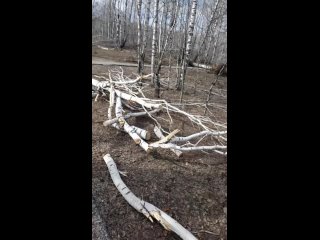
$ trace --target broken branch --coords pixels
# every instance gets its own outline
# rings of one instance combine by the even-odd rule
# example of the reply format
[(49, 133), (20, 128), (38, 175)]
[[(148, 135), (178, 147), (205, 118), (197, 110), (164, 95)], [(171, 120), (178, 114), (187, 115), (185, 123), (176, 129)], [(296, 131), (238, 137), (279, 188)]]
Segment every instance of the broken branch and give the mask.
[(155, 206), (150, 203), (146, 202), (135, 196), (122, 180), (119, 173), (116, 165), (110, 154), (106, 154), (103, 158), (108, 168), (111, 177), (114, 184), (118, 190), (128, 203), (135, 209), (139, 212), (143, 214), (153, 223), (152, 217), (158, 221), (166, 230), (169, 230), (174, 232), (184, 240), (197, 240), (197, 238), (190, 232), (175, 220), (167, 214)]

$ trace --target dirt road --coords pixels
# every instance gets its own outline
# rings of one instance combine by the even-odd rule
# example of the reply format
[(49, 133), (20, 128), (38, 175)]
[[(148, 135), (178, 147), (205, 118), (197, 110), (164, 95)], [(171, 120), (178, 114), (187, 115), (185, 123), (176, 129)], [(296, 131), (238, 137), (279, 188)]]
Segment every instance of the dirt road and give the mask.
[(92, 240), (110, 240), (106, 228), (105, 223), (102, 219), (95, 204), (93, 198), (92, 200)]
[[(121, 66), (136, 67), (137, 65), (137, 63), (120, 62), (118, 62), (108, 59), (96, 57), (92, 57), (92, 65), (99, 65), (116, 66)], [(149, 64), (145, 64), (146, 67), (151, 67), (151, 65)]]
[[(92, 57), (92, 65), (96, 65), (113, 66), (122, 66), (133, 67), (137, 67), (137, 63), (119, 62), (108, 59), (97, 57)], [(151, 65), (149, 64), (144, 64), (145, 67), (151, 67)], [(162, 68), (165, 68), (170, 66), (164, 66), (163, 64)], [(192, 67), (188, 66), (188, 69), (191, 69), (195, 67)], [(172, 69), (176, 68), (176, 66), (171, 66)]]

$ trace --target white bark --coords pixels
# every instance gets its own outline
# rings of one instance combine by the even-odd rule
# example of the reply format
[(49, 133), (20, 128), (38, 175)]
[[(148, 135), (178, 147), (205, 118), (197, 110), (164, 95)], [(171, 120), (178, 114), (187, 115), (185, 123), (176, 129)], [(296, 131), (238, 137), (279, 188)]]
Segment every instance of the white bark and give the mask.
[[(155, 58), (156, 50), (156, 37), (158, 25), (158, 16), (159, 0), (155, 0), (154, 7), (154, 23), (153, 30), (152, 47), (151, 65), (151, 73), (154, 73)], [(154, 82), (154, 77), (156, 76), (153, 76), (152, 81), (153, 84)]]
[(99, 81), (93, 78), (92, 79), (92, 85), (97, 88), (99, 89), (102, 88), (102, 89), (110, 86), (109, 82), (105, 81)]
[(215, 3), (214, 7), (213, 7), (209, 22), (206, 29), (205, 35), (203, 36), (202, 41), (199, 47), (198, 51), (195, 55), (193, 61), (194, 63), (197, 59), (200, 52), (201, 53), (202, 50), (206, 42), (209, 35), (210, 29), (215, 19), (214, 17), (215, 17), (217, 9), (219, 2), (219, 0), (216, 0)]
[(148, 143), (147, 143), (142, 139), (141, 138), (136, 132), (136, 127), (135, 129), (132, 125), (131, 127), (127, 122), (125, 122), (123, 127), (125, 128), (123, 129), (127, 132), (137, 145), (141, 146), (148, 154), (152, 149), (152, 147), (150, 147)]
[(227, 134), (227, 131), (214, 132), (208, 131), (204, 131), (197, 133), (184, 137), (177, 137), (173, 138), (170, 142), (172, 143), (175, 142), (184, 142), (189, 141), (195, 138), (201, 137), (205, 135), (212, 136), (218, 136), (222, 135)]
[(137, 45), (138, 49), (138, 72), (140, 75), (142, 67), (141, 65), (142, 55), (141, 36), (141, 6), (142, 0), (138, 0), (137, 3), (137, 7), (138, 23), (138, 37), (137, 41), (138, 41)]
[[(114, 89), (115, 93), (120, 97), (124, 99), (129, 101), (133, 101), (147, 108), (161, 108), (161, 104), (158, 104), (148, 103), (143, 100), (142, 99), (131, 95), (120, 91), (116, 89)], [(101, 88), (108, 90), (110, 93), (111, 89), (108, 87), (110, 86), (108, 82), (106, 81), (99, 81), (95, 79), (92, 78), (92, 85), (98, 88), (98, 89)]]
[(99, 45), (97, 45), (97, 47), (103, 50), (109, 50), (109, 48), (106, 48)]
[(228, 148), (225, 146), (220, 145), (208, 146), (200, 146), (188, 147), (184, 147), (178, 146), (172, 143), (167, 143), (165, 144), (150, 144), (150, 147), (156, 148), (171, 149), (179, 150), (183, 152), (186, 151), (204, 150), (225, 150)]
[[(104, 122), (104, 126), (108, 126), (111, 125), (117, 129), (128, 133), (133, 140), (143, 148), (146, 152), (150, 152), (154, 148), (160, 148), (169, 149), (179, 156), (183, 151), (195, 151), (212, 150), (218, 153), (226, 155), (227, 146), (226, 145), (227, 139), (225, 135), (227, 134), (227, 125), (212, 121), (209, 117), (198, 115), (194, 115), (183, 111), (162, 99), (158, 100), (146, 98), (143, 93), (141, 88), (130, 79), (123, 76), (123, 72), (119, 71), (109, 71), (109, 79), (101, 82), (95, 79), (92, 79), (92, 85), (93, 89), (105, 95), (107, 91), (110, 93), (110, 102), (108, 112), (108, 120)], [(158, 134), (156, 128), (155, 132), (160, 141), (148, 144), (145, 140), (150, 140), (150, 133), (147, 131), (134, 126), (130, 126), (125, 119), (134, 116), (148, 115), (155, 123), (161, 129), (160, 123), (151, 114), (161, 110), (165, 110), (171, 122), (172, 120), (170, 113), (176, 113), (188, 119), (193, 123), (202, 128), (204, 131), (192, 134), (193, 135), (182, 137), (174, 137), (178, 130), (173, 131), (169, 135), (165, 136), (159, 130)], [(122, 100), (137, 103), (138, 108), (142, 106), (145, 112), (131, 113), (124, 115), (122, 107)], [(219, 143), (219, 145), (207, 146), (198, 146), (200, 141), (207, 136), (215, 136)], [(200, 138), (198, 142), (194, 144), (188, 142), (190, 140)], [(187, 142), (189, 143), (182, 146), (175, 145), (179, 142)], [(112, 118), (112, 113), (115, 100), (115, 117)], [(114, 84), (113, 79), (115, 79), (123, 84)], [(151, 111), (147, 111), (146, 108), (154, 109)], [(141, 93), (142, 97), (138, 97)]]
[[(161, 50), (160, 45), (159, 46), (159, 55), (156, 68), (155, 68), (153, 72), (154, 76), (155, 94), (155, 96), (159, 98), (160, 96), (160, 89), (161, 83), (160, 85), (160, 80), (159, 76), (162, 65), (162, 62), (168, 43), (171, 44), (172, 36), (173, 31), (175, 27), (177, 15), (179, 10), (179, 1), (177, 1), (176, 4), (175, 13), (174, 11), (171, 21), (170, 25), (171, 24), (169, 32), (165, 38), (164, 43)], [(159, 35), (159, 45), (161, 41), (160, 36)], [(166, 19), (167, 21), (167, 16)]]
[(118, 12), (117, 16), (116, 25), (116, 44), (118, 49), (120, 45), (120, 35), (119, 37), (120, 33), (120, 17)]
[[(132, 132), (136, 133), (138, 136), (137, 138), (134, 134), (135, 139), (138, 139), (136, 140), (140, 145), (141, 140), (140, 138), (142, 138), (149, 141), (151, 136), (149, 132), (143, 129), (139, 128), (135, 126), (129, 126), (132, 128)], [(118, 124), (114, 123), (115, 124), (110, 125), (120, 131), (128, 133), (124, 130), (124, 127), (121, 128)], [(148, 149), (145, 151), (149, 152), (153, 149), (152, 148), (148, 146), (147, 147), (145, 143), (141, 143), (143, 145), (142, 148), (144, 149)]]
[(133, 128), (133, 132), (134, 131), (142, 138), (146, 140), (150, 140), (151, 136), (150, 132), (147, 131), (147, 130), (139, 128), (135, 126), (130, 126)]
[(160, 15), (160, 24), (159, 29), (158, 44), (158, 52), (160, 55), (161, 49), (161, 40), (163, 25), (164, 18), (165, 6), (166, 4), (164, 0), (162, 3), (162, 9)]
[(190, 15), (188, 30), (188, 35), (186, 49), (184, 61), (182, 66), (181, 75), (181, 80), (180, 78), (181, 86), (181, 91), (180, 102), (181, 102), (183, 97), (184, 91), (184, 85), (186, 72), (187, 66), (189, 62), (190, 55), (192, 46), (192, 40), (194, 28), (195, 19), (196, 15), (197, 4), (197, 0), (192, 0), (191, 14)]
[(150, 10), (151, 0), (149, 0), (147, 1), (146, 12), (146, 17), (144, 23), (144, 28), (142, 44), (141, 55), (142, 59), (141, 60), (141, 71), (143, 74), (144, 70), (144, 66), (145, 54), (145, 49), (147, 45), (148, 33), (149, 24), (150, 14)]
[(108, 112), (108, 118), (109, 120), (112, 119), (112, 108), (114, 104), (115, 97), (115, 93), (113, 85), (111, 85), (111, 87), (109, 91), (110, 93), (110, 98)]
[(115, 90), (116, 94), (120, 97), (124, 99), (129, 101), (133, 101), (147, 108), (160, 108), (161, 106), (161, 104), (156, 104), (148, 103), (143, 100), (142, 99), (128, 94), (120, 91), (119, 90)]
[[(129, 126), (123, 117), (122, 113), (123, 111), (122, 107), (121, 98), (117, 96), (116, 101), (115, 111), (116, 117), (118, 120), (118, 124), (120, 128), (124, 127), (124, 130), (133, 138), (137, 145), (138, 144), (142, 144), (140, 145), (144, 150), (148, 151), (148, 146), (141, 141), (144, 141), (140, 139), (140, 137), (147, 140), (151, 139), (149, 138), (151, 137), (149, 132), (143, 129), (133, 126)], [(137, 134), (139, 137), (138, 139), (135, 134)], [(117, 124), (115, 123), (111, 124), (113, 125), (113, 126)], [(130, 134), (129, 132), (130, 130)]]
[(179, 129), (175, 129), (175, 130), (171, 132), (166, 136), (158, 141), (152, 144), (154, 144), (154, 145), (158, 144), (167, 143), (170, 139), (174, 137), (176, 133), (177, 134), (180, 130)]
[(212, 70), (213, 68), (213, 66), (211, 65), (201, 64), (193, 62), (190, 64), (194, 67), (203, 68), (203, 69)]
[[(123, 116), (124, 119), (127, 119), (131, 117), (135, 117), (144, 116), (148, 114), (153, 114), (162, 110), (162, 108), (157, 108), (159, 109), (155, 109), (149, 112), (141, 112), (133, 113), (129, 113)], [(116, 117), (116, 118), (109, 120), (108, 120), (104, 122), (103, 123), (104, 126), (108, 126), (112, 124), (117, 122), (119, 118)]]
[(114, 161), (109, 154), (108, 154), (103, 157), (105, 162), (106, 163), (111, 177), (114, 184), (118, 190), (128, 203), (139, 212), (143, 214), (153, 223), (152, 217), (158, 221), (166, 230), (170, 230), (174, 232), (184, 240), (198, 240), (191, 233), (175, 220), (158, 208), (151, 204), (142, 200), (134, 195), (122, 180), (119, 173), (116, 165)]
[[(164, 139), (165, 137), (161, 131), (156, 125), (154, 128), (154, 132), (159, 139)], [(178, 150), (173, 149), (169, 149), (179, 157), (182, 155), (182, 152)]]

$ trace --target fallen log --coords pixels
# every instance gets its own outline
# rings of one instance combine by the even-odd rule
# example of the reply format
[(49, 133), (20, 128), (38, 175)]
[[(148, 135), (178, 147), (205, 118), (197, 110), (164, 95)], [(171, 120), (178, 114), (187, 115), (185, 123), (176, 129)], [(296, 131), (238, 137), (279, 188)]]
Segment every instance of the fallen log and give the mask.
[[(212, 150), (220, 154), (226, 155), (226, 149), (227, 137), (226, 124), (212, 121), (210, 117), (206, 116), (192, 114), (184, 111), (162, 99), (158, 100), (146, 98), (140, 85), (135, 82), (139, 78), (132, 80), (123, 76), (123, 70), (119, 71), (109, 70), (109, 80), (105, 81), (98, 81), (92, 77), (92, 85), (99, 94), (106, 95), (106, 92), (109, 96), (108, 119), (102, 123), (105, 126), (111, 126), (121, 131), (128, 133), (135, 143), (141, 146), (147, 153), (156, 148), (169, 149), (179, 157), (183, 152), (192, 151), (201, 151)], [(150, 115), (162, 110), (164, 110), (169, 118), (168, 122), (172, 124), (173, 120), (170, 113), (179, 114), (190, 120), (192, 124), (202, 128), (202, 131), (188, 136), (175, 136), (179, 130), (174, 131), (165, 136), (161, 131), (161, 126), (158, 120), (166, 120), (162, 116)], [(146, 142), (151, 139), (151, 135), (148, 131), (129, 124), (126, 120), (131, 117), (148, 116), (154, 121), (154, 125), (160, 127), (153, 129), (159, 140), (152, 143)], [(199, 143), (208, 136), (214, 138), (220, 143), (209, 146), (199, 146)], [(124, 103), (142, 112), (133, 112), (125, 114), (122, 107)], [(198, 143), (191, 143), (190, 140), (199, 138)], [(187, 142), (181, 146), (176, 144), (182, 142)], [(115, 114), (112, 116), (113, 111)]]
[[(156, 125), (154, 128), (154, 132), (159, 139), (165, 139), (165, 137), (161, 131), (160, 128), (159, 129)], [(169, 149), (179, 157), (182, 155), (182, 152), (178, 150), (173, 149)]]
[(152, 148), (153, 147), (149, 147), (149, 144), (144, 141), (135, 131), (136, 131), (134, 127), (131, 126), (125, 122), (124, 126), (124, 130), (127, 132), (137, 145), (141, 146), (147, 153), (151, 152)]
[[(133, 113), (131, 112), (123, 116), (124, 119), (127, 119), (131, 117), (136, 117), (145, 116), (149, 114), (153, 114), (158, 112), (162, 110), (162, 108), (158, 108), (148, 112), (139, 112)], [(117, 118), (110, 119), (112, 120), (107, 120), (103, 122), (103, 125), (106, 126), (112, 125), (112, 124), (117, 122), (120, 119), (116, 117)]]
[(193, 67), (196, 67), (205, 69), (209, 70), (213, 70), (213, 66), (211, 65), (201, 64), (193, 62), (190, 62), (189, 65)]
[[(134, 142), (142, 147), (147, 153), (151, 151), (152, 148), (150, 148), (148, 143), (141, 139), (143, 138), (147, 139), (146, 138), (150, 139), (150, 135), (146, 130), (131, 126), (125, 121), (122, 115), (122, 108), (121, 99), (118, 95), (116, 99), (116, 104), (115, 108), (116, 116), (118, 119), (118, 124), (120, 129), (123, 127), (124, 131), (127, 132), (134, 141)], [(115, 123), (111, 125), (113, 126), (117, 124), (117, 123)], [(141, 137), (139, 136), (141, 133)], [(138, 133), (139, 131), (139, 135)]]
[(227, 149), (227, 146), (218, 145), (210, 146), (201, 146), (183, 147), (179, 146), (172, 143), (160, 144), (155, 143), (157, 144), (152, 143), (154, 144), (150, 144), (150, 147), (156, 148), (171, 149), (178, 150), (183, 152), (184, 151), (204, 150), (223, 150)]
[[(161, 106), (161, 104), (148, 103), (143, 100), (142, 99), (131, 95), (120, 91), (115, 89), (116, 94), (120, 97), (126, 100), (131, 101), (137, 102), (139, 104), (147, 108), (160, 108)], [(107, 89), (108, 91), (110, 90), (108, 89)]]
[[(146, 140), (150, 140), (151, 136), (150, 132), (146, 130), (139, 128), (135, 126), (129, 126), (133, 129), (131, 131), (137, 134), (138, 134), (139, 137)], [(122, 126), (122, 128), (120, 128), (120, 126), (116, 124), (118, 123), (113, 123), (115, 124), (110, 125), (120, 131), (125, 132), (127, 133)]]
[(103, 158), (107, 166), (112, 180), (114, 184), (118, 190), (128, 203), (135, 209), (139, 212), (146, 216), (153, 223), (153, 218), (157, 220), (166, 230), (175, 232), (179, 236), (184, 240), (198, 240), (195, 236), (175, 220), (167, 214), (155, 206), (149, 203), (142, 200), (136, 196), (131, 191), (122, 180), (116, 165), (110, 154), (106, 154)]
[(172, 138), (179, 132), (181, 131), (179, 129), (175, 129), (175, 130), (171, 132), (166, 136), (162, 138), (158, 141), (152, 144), (155, 144), (153, 145), (159, 144), (166, 143)]
[(105, 81), (99, 81), (93, 78), (92, 79), (92, 85), (99, 89), (102, 88), (102, 89), (110, 86), (109, 82)]
[(195, 138), (201, 137), (205, 135), (210, 136), (218, 136), (222, 135), (227, 134), (227, 131), (212, 132), (210, 131), (203, 131), (198, 133), (197, 133), (184, 137), (175, 137), (170, 141), (171, 143), (178, 142), (184, 142), (189, 141)]

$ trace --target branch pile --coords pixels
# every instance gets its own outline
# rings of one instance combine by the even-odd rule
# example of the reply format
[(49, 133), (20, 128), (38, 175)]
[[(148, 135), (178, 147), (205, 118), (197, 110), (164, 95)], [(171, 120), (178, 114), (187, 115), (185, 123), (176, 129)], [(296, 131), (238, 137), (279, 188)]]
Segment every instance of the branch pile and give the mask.
[[(152, 77), (152, 74), (144, 76), (138, 76), (134, 79), (129, 78), (123, 74), (122, 68), (109, 71), (108, 75), (101, 76), (93, 75), (92, 80), (92, 96), (97, 100), (99, 96), (106, 96), (109, 98), (108, 119), (102, 124), (105, 126), (113, 127), (119, 130), (128, 133), (135, 143), (145, 150), (148, 153), (156, 148), (169, 149), (178, 156), (187, 151), (213, 151), (223, 155), (227, 155), (227, 127), (226, 123), (215, 122), (206, 116), (191, 114), (176, 107), (174, 103), (169, 103), (162, 99), (151, 99), (146, 97), (144, 93), (145, 86), (149, 84), (143, 82), (143, 80)], [(182, 116), (185, 119), (189, 120), (193, 126), (198, 128), (200, 131), (188, 136), (176, 136), (181, 131), (178, 129), (168, 132), (164, 129), (170, 129), (173, 122), (172, 116), (173, 114)], [(154, 126), (153, 130), (159, 141), (154, 142), (150, 142), (151, 136), (151, 132), (132, 125), (128, 124), (127, 119), (142, 116), (148, 116), (153, 120)], [(211, 138), (215, 143), (208, 146), (201, 146), (200, 143), (206, 138)], [(169, 128), (160, 124), (159, 119), (163, 120), (169, 124)], [(198, 140), (195, 142), (190, 142), (193, 140)], [(130, 109), (125, 111), (124, 108)], [(167, 117), (163, 117), (164, 113)]]

